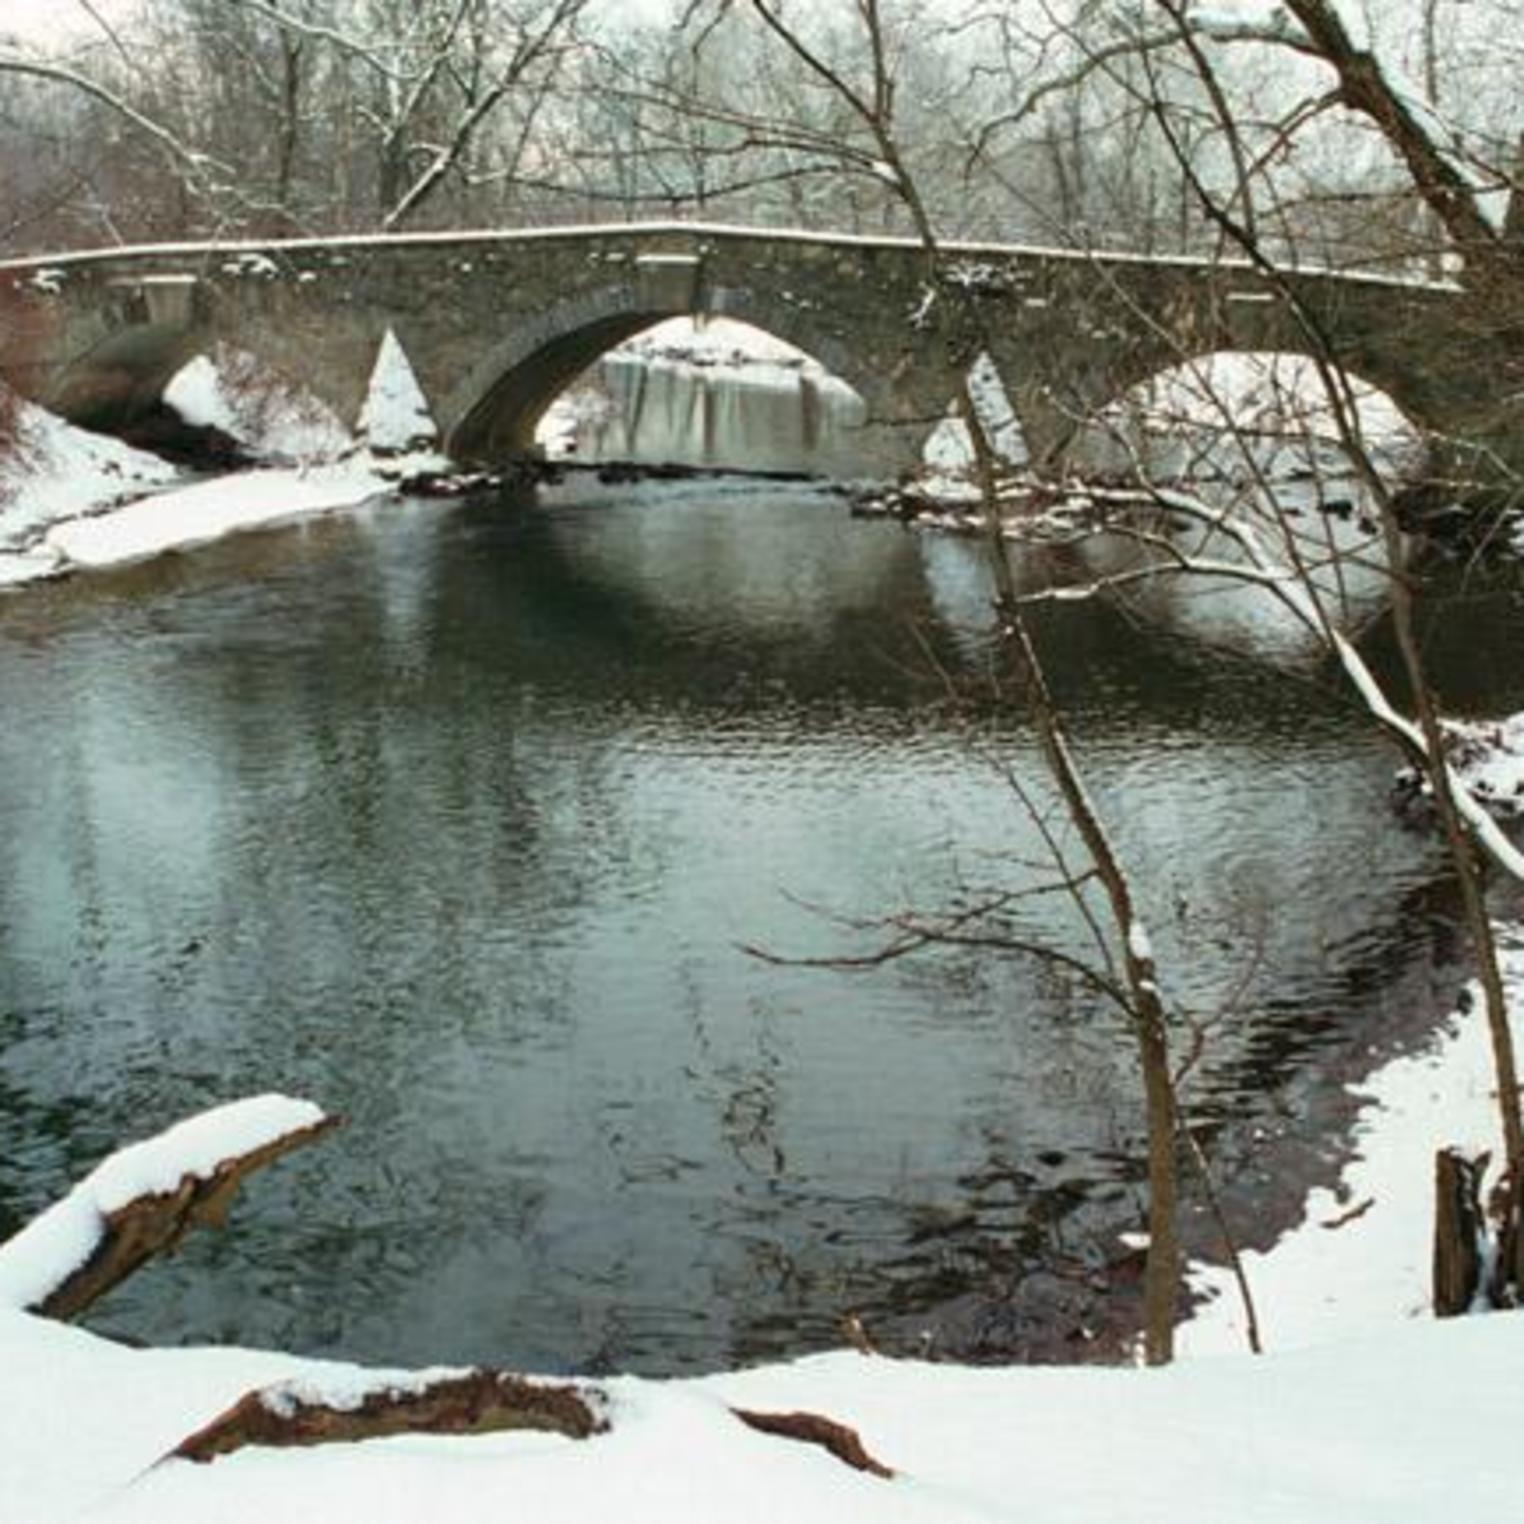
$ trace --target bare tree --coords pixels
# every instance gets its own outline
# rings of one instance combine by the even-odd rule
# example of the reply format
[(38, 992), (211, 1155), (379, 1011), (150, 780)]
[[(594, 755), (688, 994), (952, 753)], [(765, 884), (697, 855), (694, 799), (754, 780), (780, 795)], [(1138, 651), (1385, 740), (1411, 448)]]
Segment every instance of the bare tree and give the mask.
[(987, 562), (993, 579), (995, 628), (1005, 672), (1024, 704), (1045, 762), (1086, 854), (1085, 864), (1068, 877), (1098, 884), (1109, 929), (1100, 939), (1102, 955), (1116, 976), (1101, 975), (1131, 1025), (1143, 1084), (1147, 1127), (1148, 1245), (1144, 1296), (1144, 1348), (1149, 1364), (1171, 1359), (1180, 1280), (1177, 1214), (1177, 1113), (1168, 1053), (1168, 1018), (1153, 949), (1127, 873), (1085, 784), (1047, 681), (1018, 590), (996, 498), (997, 459), (967, 377), (980, 346), (980, 325), (956, 282), (946, 279), (940, 236), (899, 140), (897, 110), (899, 67), (913, 36), (911, 17), (895, 14), (876, 0), (857, 0), (854, 45), (843, 62), (824, 53), (821, 43), (777, 0), (746, 0), (748, 13), (788, 50), (813, 80), (848, 107), (859, 131), (874, 157), (875, 173), (901, 199), (924, 253), (928, 297), (922, 320), (933, 326), (947, 389), (972, 442), (985, 508)]
[[(1374, 457), (1336, 347), (1269, 254), (1265, 226), (1285, 226), (1274, 176), (1261, 174), (1249, 144), (1256, 118), (1252, 107), (1238, 105), (1210, 50), (1224, 39), (1187, 0), (1155, 0), (1157, 23), (1131, 37), (1147, 85), (1143, 98), (1204, 220), (1218, 231), (1228, 249), (1253, 263), (1289, 309), (1324, 396), (1323, 411), (1375, 517), (1389, 575), (1389, 606), (1414, 711), (1410, 717), (1384, 692), (1339, 621), (1337, 557), (1324, 558), (1282, 508), (1251, 439), (1238, 430), (1231, 406), (1196, 372), (1226, 434), (1242, 457), (1247, 499), (1211, 505), (1175, 482), (1158, 480), (1142, 453), (1133, 453), (1137, 486), (1123, 493), (1096, 492), (1097, 517), (1076, 531), (1081, 538), (1098, 527), (1130, 536), (1147, 555), (1138, 566), (1091, 582), (1087, 592), (1116, 592), (1173, 575), (1210, 575), (1256, 586), (1291, 612), (1334, 658), (1373, 719), (1426, 778), (1462, 898), (1464, 922), (1474, 950), (1492, 1050), (1506, 1166), (1497, 1204), (1498, 1267), (1491, 1293), (1498, 1303), (1512, 1306), (1524, 1291), (1519, 1220), (1524, 1171), (1519, 1082), (1508, 1009), (1483, 888), (1488, 866), (1524, 880), (1524, 857), (1453, 773), (1439, 707), (1422, 662), (1397, 501)], [(1321, 0), (1286, 0), (1299, 28), (1259, 27), (1252, 38), (1235, 29), (1228, 41), (1264, 41), (1312, 55), (1339, 75), (1341, 103), (1372, 120), (1408, 168), (1418, 193), (1440, 222), (1475, 288), (1495, 297), (1517, 280), (1516, 255), (1481, 204), (1485, 188), (1463, 170), (1446, 128), (1370, 52), (1355, 45), (1338, 12)], [(1204, 100), (1225, 147), (1216, 184), (1180, 128), (1181, 117), (1195, 120)], [(1167, 70), (1184, 66), (1200, 87), (1182, 100)], [(1116, 55), (1102, 48), (1088, 62), (1112, 71)], [(1175, 527), (1183, 520), (1202, 532), (1184, 539)], [(1030, 484), (1013, 495), (1030, 506)], [(1036, 597), (1077, 596), (1073, 587)], [(1196, 357), (1182, 346), (1179, 361), (1190, 365)]]

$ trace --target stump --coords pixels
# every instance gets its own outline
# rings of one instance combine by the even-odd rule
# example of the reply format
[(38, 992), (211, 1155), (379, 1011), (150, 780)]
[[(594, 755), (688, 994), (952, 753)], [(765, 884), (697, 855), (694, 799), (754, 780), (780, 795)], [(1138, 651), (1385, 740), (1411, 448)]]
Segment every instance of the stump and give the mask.
[(1480, 1199), (1481, 1184), (1490, 1156), (1485, 1152), (1473, 1154), (1453, 1145), (1437, 1151), (1435, 1163), (1435, 1219), (1433, 1249), (1433, 1306), (1436, 1317), (1456, 1316), (1472, 1310), (1481, 1282), (1486, 1226)]

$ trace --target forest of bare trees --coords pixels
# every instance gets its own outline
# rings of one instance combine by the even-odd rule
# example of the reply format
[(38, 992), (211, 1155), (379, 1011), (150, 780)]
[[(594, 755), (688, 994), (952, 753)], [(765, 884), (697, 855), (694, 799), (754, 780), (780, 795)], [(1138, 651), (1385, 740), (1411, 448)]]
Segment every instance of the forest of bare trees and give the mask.
[[(821, 55), (850, 66), (862, 46), (857, 5), (744, 4), (731, 0), (633, 7), (589, 0), (148, 0), (108, 16), (88, 5), (60, 7), (58, 27), (0, 40), (0, 246), (13, 253), (174, 237), (253, 236), (428, 227), (517, 225), (677, 215), (873, 232), (913, 232), (866, 125), (803, 69), (765, 17), (796, 25)], [(1193, 179), (1222, 194), (1271, 253), (1340, 264), (1439, 271), (1456, 244), (1491, 239), (1501, 227), (1520, 122), (1508, 36), (1519, 19), (1512, 1), (1430, 0), (1360, 8), (1370, 37), (1353, 34), (1336, 9), (1314, 1), (1207, 6), (1184, 0), (919, 1), (884, 8), (883, 27), (897, 136), (940, 236), (1209, 253), (1225, 236), (1202, 212)]]

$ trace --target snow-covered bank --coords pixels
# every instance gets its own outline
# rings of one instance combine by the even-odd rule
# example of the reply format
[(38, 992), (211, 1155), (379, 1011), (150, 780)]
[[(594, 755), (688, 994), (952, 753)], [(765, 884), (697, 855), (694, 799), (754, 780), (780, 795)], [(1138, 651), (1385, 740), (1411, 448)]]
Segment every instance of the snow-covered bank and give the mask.
[[(9, 1524), (62, 1524), (66, 1520), (184, 1524), (360, 1519), (372, 1524), (473, 1521), (496, 1502), (548, 1524), (615, 1517), (627, 1524), (722, 1519), (729, 1524), (891, 1524), (1095, 1524), (1168, 1518), (1176, 1524), (1425, 1524), (1439, 1517), (1488, 1524), (1516, 1518), (1524, 1465), (1513, 1442), (1512, 1397), (1524, 1351), (1524, 1314), (1498, 1314), (1439, 1323), (1418, 1316), (1426, 1254), (1424, 1184), (1434, 1144), (1471, 1136), (1491, 1118), (1485, 1041), (1470, 1017), (1428, 1055), (1390, 1065), (1366, 1087), (1383, 1105), (1363, 1130), (1362, 1157), (1346, 1176), (1347, 1198), (1313, 1199), (1308, 1226), (1250, 1264), (1271, 1353), (1187, 1359), (1169, 1368), (957, 1367), (843, 1352), (695, 1380), (601, 1379), (587, 1397), (608, 1430), (577, 1440), (539, 1431), (460, 1436), (412, 1434), (303, 1448), (248, 1447), (205, 1464), (167, 1457), (249, 1393), (279, 1418), (298, 1400), (351, 1410), (378, 1388), (407, 1393), (459, 1373), (382, 1371), (232, 1347), (131, 1350), (18, 1310), (13, 1293), (0, 1309), (0, 1516)], [(313, 1123), (317, 1109), (276, 1096), (221, 1108), (115, 1155), (40, 1222), (94, 1220), (136, 1191), (166, 1189), (185, 1171), (205, 1173), (227, 1154)], [(816, 1414), (853, 1429), (889, 1478), (851, 1468), (823, 1448), (743, 1425), (736, 1410), (775, 1415)], [(89, 1234), (33, 1230), (0, 1250), (34, 1272), (76, 1256)], [(1183, 1333), (1191, 1354), (1240, 1347), (1222, 1301)], [(1510, 980), (1524, 986), (1524, 935), (1508, 942)]]
[(395, 481), (380, 474), (372, 464), (358, 462), (303, 472), (293, 469), (264, 469), (196, 484), (170, 493), (158, 494), (106, 513), (67, 521), (50, 529), (33, 553), (53, 556), (52, 572), (117, 565), (207, 543), (239, 531), (268, 526), (360, 503), (395, 488)]
[(1446, 722), (1446, 729), (1451, 745), (1451, 759), (1460, 778), (1476, 797), (1500, 819), (1514, 819), (1524, 814), (1524, 711), (1494, 722)]
[[(539, 1433), (450, 1438), (407, 1436), (304, 1450), (248, 1449), (202, 1466), (162, 1456), (250, 1389), (292, 1379), (316, 1388), (355, 1381), (347, 1368), (241, 1350), (129, 1351), (69, 1328), (10, 1312), (0, 1316), (0, 1409), (27, 1419), (0, 1425), (0, 1494), (8, 1524), (54, 1524), (67, 1519), (164, 1524), (365, 1520), (367, 1524), (473, 1521), (502, 1507), (545, 1524), (616, 1518), (626, 1524), (696, 1520), (804, 1524), (1113, 1523), (1124, 1520), (1251, 1524), (1427, 1524), (1444, 1517), (1480, 1524), (1515, 1519), (1524, 1469), (1513, 1440), (1512, 1395), (1524, 1353), (1524, 1316), (1406, 1327), (1362, 1344), (1276, 1357), (1203, 1361), (1168, 1369), (960, 1368), (841, 1353), (730, 1375), (672, 1382), (607, 1380), (609, 1434), (578, 1441)], [(897, 1473), (890, 1480), (850, 1469), (817, 1447), (754, 1432), (734, 1419), (732, 1405), (771, 1412), (817, 1412), (856, 1429), (870, 1453)]]
[[(1388, 1332), (1406, 1320), (1427, 1318), (1430, 1305), (1434, 1158), (1439, 1148), (1453, 1144), (1490, 1148), (1495, 1166), (1501, 1154), (1490, 1046), (1478, 988), (1472, 986), (1458, 1011), (1426, 1051), (1391, 1061), (1353, 1090), (1366, 1101), (1354, 1134), (1355, 1156), (1344, 1169), (1336, 1190), (1318, 1188), (1307, 1197), (1303, 1220), (1265, 1253), (1246, 1252), (1243, 1257), (1266, 1347), (1281, 1350)], [(1244, 1315), (1230, 1272), (1220, 1267), (1195, 1266), (1191, 1283), (1208, 1300), (1180, 1330), (1179, 1347), (1185, 1355), (1245, 1349)], [(1498, 928), (1516, 1044), (1524, 1042), (1524, 927)]]
[(104, 509), (183, 480), (183, 473), (159, 457), (105, 437), (81, 431), (30, 402), (13, 399), (16, 412), (16, 436), (12, 449), (0, 456), (0, 585), (33, 579), (56, 569), (57, 555), (37, 547), (49, 526)]
[(356, 437), (311, 399), (282, 390), (241, 356), (196, 357), (171, 382), (164, 396), (188, 423), (220, 429), (257, 457), (272, 461), (262, 468), (185, 485), (185, 474), (157, 457), (71, 425), (27, 401), (18, 401), (17, 445), (0, 459), (0, 588), (83, 570), (117, 565), (211, 542), (231, 534), (360, 504), (414, 480), (446, 476), (452, 464), (433, 448), (437, 434), (407, 359), (389, 331), (380, 347)]
[(313, 469), (267, 468), (231, 475), (152, 495), (103, 511), (62, 518), (21, 549), (0, 552), (0, 586), (13, 585), (82, 570), (119, 565), (216, 541), (230, 534), (354, 506), (398, 489), (400, 462), (358, 456), (349, 461)]
[[(1485, 1200), (1503, 1155), (1491, 1045), (1479, 985), (1473, 981), (1462, 994), (1458, 1008), (1424, 1051), (1385, 1064), (1351, 1091), (1364, 1102), (1354, 1135), (1355, 1152), (1334, 1189), (1317, 1188), (1307, 1197), (1302, 1221), (1263, 1253), (1248, 1251), (1242, 1257), (1267, 1347), (1285, 1349), (1370, 1333), (1429, 1315), (1433, 1272), (1434, 1155), (1448, 1145), (1490, 1154), (1491, 1172), (1481, 1194)], [(1446, 722), (1455, 774), (1478, 802), (1500, 820), (1516, 819), (1524, 808), (1524, 712), (1491, 722)], [(1182, 1354), (1244, 1348), (1246, 1317), (1231, 1273), (1224, 1267), (1197, 1265), (1189, 1278), (1204, 1302), (1179, 1332)], [(1524, 924), (1498, 924), (1496, 938), (1516, 1050), (1524, 1046)], [(1414, 771), (1403, 770), (1399, 782), (1414, 798), (1423, 791)]]

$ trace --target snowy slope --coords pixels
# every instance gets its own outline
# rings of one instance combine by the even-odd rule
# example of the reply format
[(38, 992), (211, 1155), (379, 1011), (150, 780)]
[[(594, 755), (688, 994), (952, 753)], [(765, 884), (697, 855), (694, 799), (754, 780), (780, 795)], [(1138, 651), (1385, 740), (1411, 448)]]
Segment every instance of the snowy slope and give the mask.
[[(285, 1379), (352, 1382), (352, 1373), (286, 1357), (231, 1350), (130, 1351), (17, 1313), (0, 1315), (0, 1410), (27, 1418), (0, 1426), (0, 1505), (9, 1524), (55, 1524), (66, 1519), (171, 1524), (364, 1521), (368, 1524), (448, 1524), (501, 1514), (548, 1524), (676, 1524), (685, 1520), (751, 1524), (1103, 1524), (1154, 1520), (1180, 1524), (1427, 1524), (1444, 1518), (1482, 1524), (1516, 1520), (1523, 1477), (1511, 1401), (1524, 1353), (1524, 1316), (1411, 1326), (1364, 1343), (1282, 1356), (1205, 1361), (1158, 1371), (1089, 1368), (969, 1369), (838, 1353), (734, 1375), (664, 1383), (623, 1377), (601, 1384), (610, 1398), (611, 1433), (580, 1442), (542, 1434), (398, 1438), (304, 1450), (250, 1450), (203, 1465), (159, 1458), (250, 1388)], [(857, 1428), (869, 1452), (898, 1473), (890, 1480), (851, 1470), (817, 1448), (749, 1431), (728, 1412), (731, 1403), (766, 1411), (814, 1410)]]
[(220, 344), (213, 353), (194, 356), (171, 380), (164, 390), (164, 400), (190, 424), (215, 428), (239, 442), (254, 458), (303, 462), (333, 460), (354, 447), (354, 438), (331, 409), (309, 394), (293, 391), (253, 357)]
[(78, 429), (29, 402), (18, 402), (18, 432), (15, 450), (0, 458), (0, 583), (31, 579), (56, 559), (36, 546), (49, 524), (103, 508), (176, 481), (183, 474), (157, 456), (132, 448), (116, 440)]

